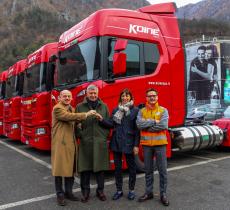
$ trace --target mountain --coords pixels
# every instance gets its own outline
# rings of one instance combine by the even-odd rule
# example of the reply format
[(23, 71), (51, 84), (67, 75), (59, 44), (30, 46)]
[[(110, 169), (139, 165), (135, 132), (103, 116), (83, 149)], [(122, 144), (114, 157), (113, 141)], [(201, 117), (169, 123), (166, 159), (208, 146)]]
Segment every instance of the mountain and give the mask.
[(203, 0), (195, 4), (189, 4), (183, 7), (178, 8), (177, 17), (183, 19), (198, 19), (196, 20), (205, 19), (212, 19), (224, 21), (230, 21), (230, 9), (229, 11), (230, 5), (230, 1), (228, 0)]
[(98, 9), (107, 8), (117, 8), (136, 9), (150, 4), (145, 0), (134, 0), (130, 1), (124, 0), (50, 0), (0, 0), (0, 55), (0, 72), (6, 69), (17, 61), (26, 58), (26, 56), (39, 48), (46, 43), (57, 41), (60, 34)]
[[(126, 0), (0, 0), (0, 72), (7, 69), (17, 61), (23, 59), (46, 43), (57, 41), (60, 34), (80, 21), (95, 11), (104, 8), (122, 8), (134, 10), (141, 7), (149, 5), (148, 0), (134, 0), (130, 1)], [(204, 0), (195, 4), (190, 4), (178, 9), (177, 15), (181, 18), (180, 23), (182, 33), (182, 37), (185, 41), (199, 37), (203, 34), (213, 36), (224, 36), (230, 34), (229, 19), (230, 0)], [(223, 20), (229, 21), (225, 24)], [(216, 19), (211, 21), (208, 18)], [(202, 19), (206, 17), (206, 21)], [(192, 18), (197, 18), (197, 20)]]

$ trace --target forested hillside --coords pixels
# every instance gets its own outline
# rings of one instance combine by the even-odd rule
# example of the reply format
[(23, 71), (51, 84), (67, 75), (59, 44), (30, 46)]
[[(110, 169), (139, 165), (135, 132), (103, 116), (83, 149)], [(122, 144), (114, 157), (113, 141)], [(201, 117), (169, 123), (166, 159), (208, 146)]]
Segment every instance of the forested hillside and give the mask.
[[(0, 67), (0, 71), (6, 70), (17, 61), (24, 58), (29, 54), (39, 48), (43, 45), (50, 42), (57, 41), (60, 34), (95, 11), (102, 8), (117, 8), (136, 9), (150, 4), (145, 0), (134, 0), (130, 1), (124, 0), (46, 0), (0, 0)], [(207, 19), (195, 20), (197, 19), (188, 20), (183, 17), (180, 21), (182, 35), (185, 42), (192, 39), (200, 38), (203, 33), (207, 36), (226, 36), (230, 35), (229, 21), (225, 22), (221, 20), (213, 20)]]

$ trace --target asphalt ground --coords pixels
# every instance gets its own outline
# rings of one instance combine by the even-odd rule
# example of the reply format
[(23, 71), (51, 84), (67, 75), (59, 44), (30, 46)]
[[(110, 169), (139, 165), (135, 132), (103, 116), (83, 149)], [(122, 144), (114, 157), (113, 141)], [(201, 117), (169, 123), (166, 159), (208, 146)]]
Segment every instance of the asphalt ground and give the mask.
[[(4, 138), (0, 138), (0, 209), (30, 210), (77, 209), (85, 210), (91, 209), (96, 210), (135, 209), (142, 210), (147, 209), (199, 210), (230, 210), (230, 149), (215, 148), (211, 150), (205, 150), (195, 153), (174, 153), (172, 158), (168, 162), (168, 195), (170, 202), (170, 206), (166, 207), (159, 202), (159, 183), (157, 171), (155, 174), (154, 193), (154, 199), (141, 203), (137, 202), (137, 198), (144, 193), (145, 184), (144, 173), (137, 174), (136, 189), (135, 187), (136, 199), (130, 202), (126, 197), (128, 192), (128, 174), (124, 170), (124, 195), (119, 201), (113, 201), (111, 198), (115, 191), (114, 176), (113, 172), (106, 173), (105, 186), (105, 193), (107, 196), (107, 201), (103, 202), (98, 200), (95, 195), (96, 184), (94, 178), (92, 178), (91, 185), (91, 196), (88, 203), (67, 201), (67, 206), (63, 207), (57, 206), (54, 188), (54, 180), (51, 174), (50, 157), (50, 153), (38, 151), (20, 143)], [(77, 177), (74, 187), (75, 194), (80, 197), (79, 179)]]

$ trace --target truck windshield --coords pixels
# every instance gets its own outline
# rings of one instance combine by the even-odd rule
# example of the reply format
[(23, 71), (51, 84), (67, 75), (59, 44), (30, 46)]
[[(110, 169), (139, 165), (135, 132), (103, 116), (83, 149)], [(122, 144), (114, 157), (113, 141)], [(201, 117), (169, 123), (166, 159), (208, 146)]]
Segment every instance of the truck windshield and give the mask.
[(55, 86), (59, 86), (67, 84), (71, 84), (84, 81), (89, 81), (98, 79), (100, 76), (101, 51), (100, 48), (100, 38), (94, 37), (83, 42), (76, 44), (61, 52), (59, 54), (58, 70), (57, 79)]
[(6, 84), (6, 88), (5, 95), (6, 93), (5, 97), (7, 98), (10, 98), (16, 96), (20, 96), (22, 95), (23, 85), (23, 74), (21, 73), (15, 76), (11, 76), (11, 77), (7, 79)]
[(10, 98), (17, 95), (16, 93), (17, 81), (17, 76), (11, 76), (11, 77), (7, 79), (6, 84), (6, 98)]
[(46, 90), (46, 77), (47, 63), (40, 63), (42, 64), (37, 64), (26, 70), (25, 73), (24, 79), (23, 92), (24, 95), (29, 95), (32, 93), (44, 91)]
[(0, 83), (0, 99), (3, 99), (5, 96), (5, 82), (1, 82), (3, 83)]

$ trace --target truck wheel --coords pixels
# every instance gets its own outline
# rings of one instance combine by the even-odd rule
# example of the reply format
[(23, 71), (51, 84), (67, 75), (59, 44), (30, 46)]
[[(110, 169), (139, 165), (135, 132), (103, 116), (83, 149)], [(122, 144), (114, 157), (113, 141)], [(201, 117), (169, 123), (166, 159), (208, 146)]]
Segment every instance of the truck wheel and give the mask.
[(139, 155), (136, 155), (134, 156), (136, 165), (136, 170), (139, 172), (145, 172), (144, 166), (144, 162), (140, 159)]
[[(144, 166), (144, 162), (140, 159), (139, 155), (135, 155), (134, 158), (135, 158), (136, 168), (137, 172), (145, 172)], [(156, 159), (154, 158), (153, 157), (154, 171), (157, 171)]]

